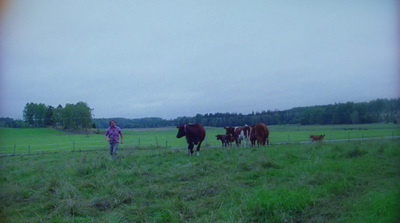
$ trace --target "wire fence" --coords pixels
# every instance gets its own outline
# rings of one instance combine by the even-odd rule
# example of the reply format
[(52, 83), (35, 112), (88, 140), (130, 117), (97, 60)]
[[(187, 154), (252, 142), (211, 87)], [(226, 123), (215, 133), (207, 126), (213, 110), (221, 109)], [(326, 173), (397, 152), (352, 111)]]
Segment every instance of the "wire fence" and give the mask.
[[(16, 143), (13, 145), (8, 145), (0, 146), (0, 157), (19, 155), (28, 155), (52, 153), (65, 152), (79, 152), (104, 150), (108, 150), (110, 148), (106, 140), (74, 140), (69, 142), (44, 144), (39, 145), (35, 144), (19, 145)], [(119, 149), (122, 150), (128, 149), (145, 150), (170, 149), (187, 149), (183, 139), (177, 144), (175, 139), (167, 137), (154, 137), (154, 140), (145, 139), (141, 137), (135, 137), (137, 138), (126, 140), (122, 145), (120, 142)], [(347, 138), (341, 139), (332, 139), (332, 137), (325, 138), (323, 142), (329, 142), (352, 141), (357, 140), (361, 141), (365, 140), (388, 139), (400, 139), (400, 136), (392, 134), (392, 136), (376, 137)], [(211, 148), (222, 147), (221, 142), (213, 140), (209, 141), (207, 137), (203, 143), (201, 148)], [(288, 139), (285, 141), (269, 143), (272, 145), (276, 145), (300, 143), (302, 144), (307, 143), (313, 143), (309, 140), (300, 141), (290, 140), (290, 135), (288, 135)], [(230, 147), (232, 148), (237, 148), (237, 147), (234, 141)], [(244, 147), (243, 140), (240, 147)], [(246, 146), (251, 148), (251, 145)]]
[[(6, 145), (0, 146), (0, 156), (21, 155), (41, 153), (59, 152), (66, 151), (72, 151), (70, 152), (81, 151), (103, 150), (109, 148), (108, 142), (104, 140), (73, 140), (66, 142), (60, 143), (38, 144), (25, 144), (21, 145), (16, 143), (12, 145)], [(135, 139), (125, 140), (123, 144), (120, 143), (119, 147), (120, 149), (129, 148), (141, 149), (162, 148), (169, 148), (172, 146), (168, 144), (168, 137), (155, 137), (154, 140), (146, 140), (140, 137), (136, 137)]]

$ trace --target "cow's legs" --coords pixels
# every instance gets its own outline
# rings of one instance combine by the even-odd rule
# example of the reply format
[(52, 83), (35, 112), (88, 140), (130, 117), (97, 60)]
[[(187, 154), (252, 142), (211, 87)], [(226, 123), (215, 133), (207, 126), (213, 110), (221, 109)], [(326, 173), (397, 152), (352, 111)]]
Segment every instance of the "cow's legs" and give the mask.
[[(197, 156), (199, 156), (199, 153), (202, 141), (201, 143), (200, 141), (197, 147)], [(193, 150), (192, 149), (192, 151), (193, 151)]]
[(249, 139), (248, 138), (244, 138), (244, 146), (245, 148), (249, 147)]
[(189, 144), (188, 145), (188, 155), (191, 156), (192, 155), (194, 151), (193, 152), (194, 145), (195, 144), (191, 143)]

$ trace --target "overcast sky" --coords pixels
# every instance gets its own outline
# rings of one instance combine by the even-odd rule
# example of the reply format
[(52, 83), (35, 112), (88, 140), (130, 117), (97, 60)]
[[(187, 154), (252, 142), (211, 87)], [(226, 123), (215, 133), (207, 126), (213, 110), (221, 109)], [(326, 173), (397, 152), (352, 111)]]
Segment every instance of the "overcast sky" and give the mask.
[(399, 0), (281, 1), (225, 1), (221, 0), (181, 1), (167, 0), (126, 1), (77, 0), (59, 1), (37, 0), (13, 0), (7, 2), (1, 11), (0, 24), (0, 117), (21, 118), (26, 103), (32, 102), (55, 106), (84, 101), (91, 107), (95, 118), (123, 117), (128, 118), (159, 117), (168, 119), (199, 114), (222, 112), (249, 114), (253, 111), (282, 110), (294, 107), (329, 104), (352, 101), (357, 102), (399, 97), (400, 81)]

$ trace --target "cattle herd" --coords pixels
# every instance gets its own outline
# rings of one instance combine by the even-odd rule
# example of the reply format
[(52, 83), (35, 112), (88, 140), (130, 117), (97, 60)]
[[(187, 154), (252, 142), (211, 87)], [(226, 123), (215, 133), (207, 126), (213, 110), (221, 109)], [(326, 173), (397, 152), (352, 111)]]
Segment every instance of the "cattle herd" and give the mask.
[[(226, 133), (222, 135), (216, 135), (216, 138), (222, 142), (222, 146), (225, 147), (231, 146), (234, 141), (238, 147), (242, 146), (240, 145), (243, 140), (243, 146), (247, 147), (251, 144), (252, 147), (254, 147), (257, 141), (257, 146), (262, 146), (269, 145), (269, 131), (267, 127), (264, 123), (260, 123), (250, 126), (246, 125), (242, 127), (224, 127)], [(181, 139), (184, 135), (188, 144), (188, 151), (189, 155), (193, 155), (194, 151), (194, 145), (197, 145), (197, 157), (199, 154), (200, 148), (202, 143), (205, 138), (206, 134), (204, 127), (200, 124), (196, 123), (197, 124), (184, 124), (177, 126), (178, 132), (176, 137)], [(325, 135), (311, 135), (310, 138), (312, 142), (317, 141), (322, 141)]]

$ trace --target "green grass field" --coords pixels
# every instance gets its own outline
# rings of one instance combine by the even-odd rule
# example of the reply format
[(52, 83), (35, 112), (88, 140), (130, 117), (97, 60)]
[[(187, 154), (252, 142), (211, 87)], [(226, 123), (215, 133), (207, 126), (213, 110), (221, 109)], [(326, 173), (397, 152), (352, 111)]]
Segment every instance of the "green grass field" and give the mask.
[[(98, 149), (107, 148), (108, 145), (103, 136), (105, 130), (100, 130), (100, 134), (70, 134), (59, 130), (51, 129), (14, 129), (0, 128), (0, 154), (14, 154), (29, 153), (64, 151)], [(389, 124), (371, 124), (367, 125), (343, 125), (311, 126), (284, 125), (278, 126), (268, 126), (270, 133), (270, 143), (300, 142), (309, 140), (309, 135), (314, 134), (325, 134), (325, 140), (364, 138), (392, 136), (400, 136), (400, 130), (399, 125)], [(169, 128), (153, 129), (123, 129), (124, 139), (124, 144), (119, 148), (147, 148), (162, 147), (166, 148), (183, 147), (187, 147), (185, 139), (176, 139), (177, 129), (173, 127)], [(221, 128), (206, 127), (206, 140), (202, 146), (221, 146), (220, 141), (216, 141), (216, 134), (224, 134), (225, 130)]]
[[(375, 139), (377, 140), (311, 143), (276, 144), (268, 147), (252, 148), (237, 148), (205, 147), (199, 156), (187, 156), (186, 150), (170, 148), (130, 149), (121, 150), (116, 160), (112, 162), (107, 152), (101, 150), (88, 152), (62, 152), (33, 155), (9, 156), (1, 157), (0, 194), (0, 218), (2, 222), (361, 222), (399, 222), (400, 204), (400, 177), (399, 173), (400, 139)], [(126, 136), (146, 133), (127, 132)], [(60, 133), (60, 137), (77, 137), (66, 135)], [(309, 132), (319, 131), (310, 128)], [(43, 137), (48, 134), (43, 130)]]

